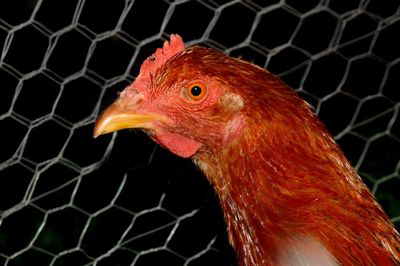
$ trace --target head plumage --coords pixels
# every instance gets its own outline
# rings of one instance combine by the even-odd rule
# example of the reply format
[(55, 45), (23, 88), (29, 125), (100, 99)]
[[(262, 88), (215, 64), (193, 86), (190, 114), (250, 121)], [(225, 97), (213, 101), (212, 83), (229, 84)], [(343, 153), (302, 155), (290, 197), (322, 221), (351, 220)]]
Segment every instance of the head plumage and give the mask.
[(142, 63), (139, 74), (133, 83), (129, 86), (121, 93), (120, 97), (129, 96), (133, 90), (142, 91), (146, 88), (146, 84), (151, 81), (151, 75), (159, 68), (169, 59), (185, 49), (184, 43), (181, 37), (177, 34), (170, 34), (170, 41), (164, 41), (163, 48), (159, 48), (150, 56)]

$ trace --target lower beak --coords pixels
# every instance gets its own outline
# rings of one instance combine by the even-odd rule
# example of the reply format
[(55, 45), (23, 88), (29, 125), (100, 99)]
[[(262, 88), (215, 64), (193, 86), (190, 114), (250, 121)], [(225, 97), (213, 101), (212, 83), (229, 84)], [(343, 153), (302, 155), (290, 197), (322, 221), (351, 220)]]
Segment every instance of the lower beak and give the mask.
[(161, 116), (154, 114), (142, 114), (138, 113), (134, 110), (129, 110), (125, 108), (119, 103), (115, 102), (104, 111), (98, 119), (95, 126), (93, 134), (95, 138), (100, 135), (109, 133), (123, 129), (132, 128), (154, 129), (154, 122), (163, 120)]

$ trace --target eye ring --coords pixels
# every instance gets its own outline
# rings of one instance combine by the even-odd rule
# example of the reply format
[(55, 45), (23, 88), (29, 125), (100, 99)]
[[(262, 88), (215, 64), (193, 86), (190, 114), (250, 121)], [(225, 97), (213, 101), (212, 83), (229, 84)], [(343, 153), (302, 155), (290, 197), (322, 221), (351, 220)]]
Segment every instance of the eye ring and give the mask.
[(206, 96), (207, 92), (207, 88), (204, 83), (200, 82), (195, 82), (186, 87), (185, 91), (185, 95), (191, 100), (198, 101), (202, 99)]

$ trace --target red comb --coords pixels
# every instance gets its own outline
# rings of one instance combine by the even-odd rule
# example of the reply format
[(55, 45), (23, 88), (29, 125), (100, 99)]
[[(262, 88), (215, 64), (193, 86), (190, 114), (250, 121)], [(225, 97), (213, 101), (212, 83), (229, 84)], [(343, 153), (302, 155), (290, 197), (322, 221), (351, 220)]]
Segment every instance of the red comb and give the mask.
[(159, 68), (169, 59), (185, 49), (184, 43), (182, 39), (179, 35), (175, 34), (170, 34), (170, 41), (164, 41), (163, 48), (159, 48), (150, 56), (142, 63), (139, 74), (133, 83), (129, 86), (121, 93), (120, 97), (129, 96), (132, 90), (142, 91), (146, 88), (145, 84), (149, 82), (152, 74)]

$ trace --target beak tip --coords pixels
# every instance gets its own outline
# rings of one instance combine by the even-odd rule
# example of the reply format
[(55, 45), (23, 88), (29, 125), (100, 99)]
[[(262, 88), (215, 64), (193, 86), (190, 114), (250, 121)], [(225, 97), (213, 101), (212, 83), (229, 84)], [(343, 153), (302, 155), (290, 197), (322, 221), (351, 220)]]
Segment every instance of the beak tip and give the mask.
[(100, 136), (101, 135), (105, 134), (104, 129), (103, 131), (100, 127), (99, 129), (99, 123), (97, 122), (93, 130), (93, 138), (96, 138)]

